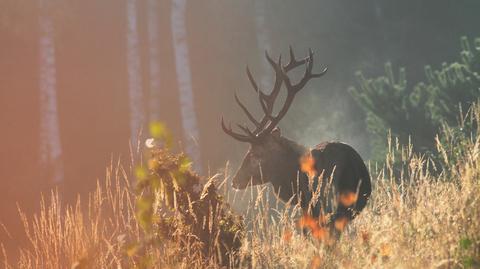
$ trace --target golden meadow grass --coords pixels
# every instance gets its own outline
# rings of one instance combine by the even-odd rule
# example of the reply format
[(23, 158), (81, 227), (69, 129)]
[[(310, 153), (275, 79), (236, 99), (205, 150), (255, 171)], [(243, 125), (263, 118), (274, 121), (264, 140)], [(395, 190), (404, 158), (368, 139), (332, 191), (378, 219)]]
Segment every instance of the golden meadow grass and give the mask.
[[(438, 153), (439, 158), (436, 162), (411, 152), (411, 146), (401, 147), (395, 140), (389, 139), (389, 150), (383, 167), (370, 166), (373, 186), (372, 196), (367, 207), (352, 223), (348, 224), (339, 240), (329, 244), (312, 236), (305, 236), (299, 228), (301, 212), (299, 205), (283, 204), (275, 200), (267, 187), (259, 186), (242, 193), (230, 192), (224, 181), (228, 178), (228, 173), (223, 173), (223, 177), (217, 180), (227, 200), (245, 217), (246, 233), (235, 263), (231, 263), (225, 267), (254, 268), (480, 268), (480, 139), (475, 134), (458, 139), (453, 128), (446, 127), (437, 139)], [(136, 219), (136, 193), (133, 186), (132, 169), (125, 169), (119, 161), (107, 167), (105, 178), (87, 198), (70, 206), (63, 206), (58, 193), (54, 191), (41, 201), (41, 210), (37, 215), (28, 216), (20, 212), (29, 241), (29, 245), (19, 248), (19, 260), (9, 260), (4, 250), (2, 259), (4, 268), (139, 268), (143, 265), (132, 254), (132, 242), (142, 242), (143, 232)], [(220, 268), (216, 259), (206, 259), (194, 251), (186, 251), (178, 242), (166, 240), (153, 247), (146, 247), (138, 254), (149, 258), (150, 266), (158, 268), (190, 268), (197, 267)], [(461, 124), (473, 123), (477, 129), (480, 122), (480, 109), (475, 105)]]

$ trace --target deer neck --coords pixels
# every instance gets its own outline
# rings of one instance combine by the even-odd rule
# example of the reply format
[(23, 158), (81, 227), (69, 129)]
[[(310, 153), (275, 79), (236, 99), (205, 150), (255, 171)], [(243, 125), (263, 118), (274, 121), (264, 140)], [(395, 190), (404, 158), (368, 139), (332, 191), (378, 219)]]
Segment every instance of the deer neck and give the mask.
[[(301, 190), (304, 183), (309, 181), (306, 175), (300, 171), (299, 162), (301, 156), (305, 154), (308, 150), (306, 147), (284, 137), (282, 143), (285, 150), (284, 158), (283, 160), (277, 169), (278, 169), (277, 177), (271, 181), (274, 188), (275, 192), (283, 201), (288, 201), (293, 195), (298, 193), (297, 186), (299, 186)], [(296, 199), (294, 199), (293, 203), (296, 203)]]

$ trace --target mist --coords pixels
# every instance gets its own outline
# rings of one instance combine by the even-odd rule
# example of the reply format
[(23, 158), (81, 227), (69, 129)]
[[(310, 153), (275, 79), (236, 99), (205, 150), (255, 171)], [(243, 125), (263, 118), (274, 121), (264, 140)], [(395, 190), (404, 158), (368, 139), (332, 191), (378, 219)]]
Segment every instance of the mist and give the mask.
[[(323, 141), (338, 140), (352, 145), (366, 161), (371, 158), (371, 145), (365, 121), (365, 113), (348, 92), (349, 86), (357, 86), (355, 72), (360, 70), (367, 76), (378, 76), (383, 73), (385, 62), (390, 61), (395, 68), (405, 67), (408, 84), (414, 84), (423, 78), (425, 65), (439, 66), (457, 59), (461, 36), (480, 37), (480, 2), (475, 0), (456, 1), (442, 0), (380, 1), (313, 0), (305, 1), (217, 1), (88, 0), (67, 2), (54, 0), (31, 1), (25, 0), (0, 0), (0, 178), (2, 182), (0, 220), (14, 236), (20, 232), (17, 203), (28, 213), (37, 212), (41, 193), (48, 193), (51, 188), (59, 188), (65, 202), (73, 202), (78, 195), (87, 195), (104, 176), (107, 165), (120, 160), (129, 164), (132, 154), (148, 135), (148, 122), (154, 121), (164, 122), (172, 132), (177, 150), (186, 151), (194, 161), (196, 170), (206, 177), (222, 170), (228, 161), (232, 173), (239, 165), (249, 145), (229, 138), (220, 128), (221, 116), (233, 125), (249, 121), (234, 101), (235, 92), (259, 119), (262, 115), (258, 98), (251, 86), (245, 71), (247, 64), (262, 88), (268, 93), (274, 75), (264, 56), (265, 49), (275, 60), (280, 54), (286, 59), (291, 45), (298, 57), (305, 57), (310, 47), (315, 53), (315, 72), (328, 67), (327, 74), (319, 79), (312, 80), (297, 96), (290, 110), (279, 126), (284, 136), (310, 147)], [(0, 232), (0, 241), (12, 246), (24, 241)], [(301, 77), (302, 70), (294, 75)]]

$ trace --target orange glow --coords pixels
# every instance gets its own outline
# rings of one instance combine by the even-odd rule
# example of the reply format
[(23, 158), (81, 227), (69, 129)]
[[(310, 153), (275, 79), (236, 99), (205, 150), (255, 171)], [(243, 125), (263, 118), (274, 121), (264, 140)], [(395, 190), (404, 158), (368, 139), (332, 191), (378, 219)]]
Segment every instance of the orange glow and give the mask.
[(380, 255), (383, 257), (389, 257), (391, 254), (391, 246), (387, 243), (382, 243), (380, 246)]
[(149, 159), (147, 162), (148, 169), (153, 170), (157, 169), (159, 165), (159, 163), (154, 159)]
[(317, 239), (320, 240), (326, 240), (328, 238), (328, 234), (326, 229), (323, 227), (318, 227), (314, 229), (312, 229), (312, 236)]
[(347, 192), (349, 193), (344, 193), (340, 194), (339, 199), (339, 201), (343, 206), (348, 207), (349, 207), (355, 204), (358, 198), (358, 197), (357, 193), (351, 192)]
[(318, 269), (321, 268), (321, 262), (322, 260), (320, 256), (319, 255), (315, 255), (312, 259), (310, 264), (310, 268), (314, 269)]
[(317, 173), (315, 165), (315, 160), (311, 154), (309, 152), (309, 154), (302, 156), (300, 160), (300, 167), (301, 171), (307, 174), (309, 178), (315, 177)]
[(343, 231), (348, 223), (348, 218), (344, 217), (343, 217), (336, 219), (334, 223), (335, 229), (337, 229), (339, 231)]
[(284, 230), (283, 236), (283, 240), (288, 243), (289, 242), (291, 241), (293, 234), (291, 230), (287, 228), (287, 229)]
[(317, 222), (314, 218), (309, 215), (305, 214), (302, 218), (300, 218), (298, 222), (298, 226), (301, 228), (308, 228), (312, 230), (316, 229), (318, 226)]
[(328, 231), (323, 225), (325, 222), (325, 218), (321, 217), (322, 218), (316, 219), (314, 218), (309, 215), (304, 215), (298, 222), (298, 226), (301, 228), (306, 228), (310, 230), (313, 237), (321, 241), (325, 242), (329, 242), (329, 235)]

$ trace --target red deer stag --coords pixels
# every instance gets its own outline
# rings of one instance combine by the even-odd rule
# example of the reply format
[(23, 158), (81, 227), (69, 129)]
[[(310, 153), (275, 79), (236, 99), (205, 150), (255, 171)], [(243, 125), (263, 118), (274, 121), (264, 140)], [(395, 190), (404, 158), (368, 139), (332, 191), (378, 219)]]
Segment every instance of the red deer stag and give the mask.
[[(277, 195), (284, 201), (300, 202), (304, 212), (314, 217), (324, 216), (326, 212), (330, 217), (327, 223), (332, 224), (337, 220), (350, 221), (364, 208), (371, 193), (371, 185), (369, 173), (360, 155), (349, 145), (338, 142), (324, 142), (310, 150), (299, 144), (282, 136), (277, 126), (280, 120), (284, 117), (291, 105), (295, 96), (307, 83), (311, 79), (323, 76), (326, 72), (326, 68), (320, 73), (316, 74), (312, 73), (313, 65), (313, 52), (309, 49), (309, 54), (305, 59), (297, 60), (290, 46), (290, 61), (283, 65), (281, 55), (276, 62), (266, 52), (265, 56), (275, 73), (275, 79), (272, 91), (268, 94), (259, 88), (247, 66), (246, 70), (248, 78), (258, 96), (264, 115), (260, 122), (255, 118), (235, 94), (235, 100), (247, 117), (255, 126), (255, 130), (251, 130), (245, 125), (238, 124), (238, 128), (244, 133), (234, 132), (230, 126), (226, 127), (222, 118), (221, 125), (224, 132), (236, 140), (249, 143), (250, 147), (233, 179), (233, 188), (238, 189), (244, 189), (250, 185), (256, 185), (271, 182)], [(303, 64), (306, 70), (298, 83), (293, 84), (287, 73)], [(283, 105), (274, 116), (274, 104), (283, 84), (286, 89), (287, 95)], [(306, 171), (303, 166), (307, 166), (310, 159), (310, 171)], [(307, 156), (307, 163), (302, 164), (300, 160)]]

